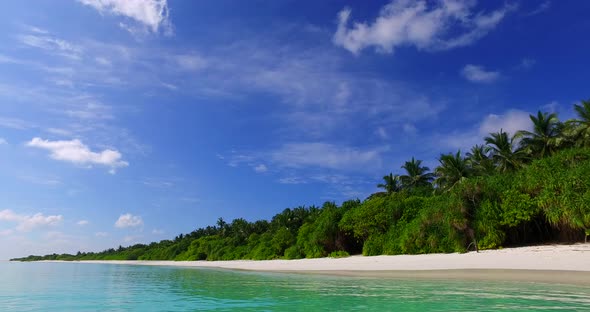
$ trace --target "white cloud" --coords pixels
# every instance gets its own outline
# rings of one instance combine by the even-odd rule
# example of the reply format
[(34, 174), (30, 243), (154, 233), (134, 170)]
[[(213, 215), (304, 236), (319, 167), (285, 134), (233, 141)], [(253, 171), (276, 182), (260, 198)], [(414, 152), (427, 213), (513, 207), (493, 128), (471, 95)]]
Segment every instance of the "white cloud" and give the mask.
[(61, 180), (57, 177), (45, 177), (30, 175), (21, 175), (17, 177), (19, 178), (18, 179), (31, 183), (40, 185), (51, 186), (56, 186), (62, 184)]
[(363, 49), (374, 46), (378, 52), (391, 53), (399, 46), (414, 46), (419, 49), (428, 49), (432, 50), (447, 49), (469, 45), (483, 37), (497, 26), (507, 13), (516, 8), (508, 5), (489, 13), (473, 12), (476, 1), (445, 0), (435, 1), (426, 1), (392, 0), (382, 8), (377, 18), (372, 23), (356, 22), (349, 28), (351, 10), (346, 8), (339, 12), (337, 30), (333, 37), (333, 42), (355, 54), (359, 54)]
[(336, 104), (341, 106), (346, 105), (349, 101), (352, 95), (352, 91), (349, 85), (345, 82), (341, 82), (335, 91), (336, 91), (334, 98)]
[(6, 145), (8, 144), (6, 140), (4, 138), (0, 137), (0, 145)]
[(381, 139), (385, 140), (389, 138), (389, 136), (387, 132), (384, 127), (378, 127), (376, 131), (375, 132)]
[(279, 179), (278, 182), (282, 184), (324, 184), (327, 188), (325, 195), (320, 198), (332, 201), (341, 199), (364, 198), (374, 191), (375, 187), (375, 179), (361, 176), (354, 176), (330, 173), (319, 173), (317, 174), (310, 174), (303, 176), (290, 175)]
[(410, 123), (405, 123), (403, 126), (403, 131), (407, 134), (412, 134), (410, 135), (416, 134), (417, 130), (416, 126)]
[(503, 131), (512, 135), (521, 130), (532, 130), (532, 123), (530, 119), (530, 114), (527, 112), (519, 110), (510, 110), (505, 113), (500, 115), (490, 114), (484, 118), (479, 128), (479, 135), (486, 136), (490, 133), (497, 132), (502, 129)]
[[(151, 31), (156, 32), (161, 28), (169, 31), (170, 25), (168, 18), (169, 11), (168, 9), (167, 0), (77, 0), (83, 4), (90, 6), (97, 10), (102, 14), (106, 12), (115, 15), (124, 16), (134, 20), (139, 23), (149, 28)], [(129, 27), (126, 24), (122, 23), (125, 27)]]
[(309, 182), (305, 179), (301, 177), (289, 176), (291, 177), (284, 177), (279, 179), (278, 182), (282, 184), (305, 184)]
[(526, 70), (530, 69), (536, 64), (536, 60), (529, 58), (523, 58), (520, 63), (517, 67), (518, 68)]
[(40, 138), (34, 138), (29, 143), (28, 141), (27, 146), (45, 149), (51, 152), (50, 157), (56, 160), (69, 162), (80, 165), (101, 165), (110, 167), (110, 172), (114, 173), (115, 169), (128, 166), (128, 162), (121, 160), (122, 156), (121, 153), (116, 150), (107, 149), (100, 152), (94, 152), (92, 151), (78, 139), (67, 141), (54, 141), (44, 140)]
[(21, 65), (20, 64), (24, 63), (23, 61), (13, 58), (12, 57), (1, 54), (0, 55), (0, 63), (17, 64)]
[(140, 235), (129, 235), (124, 237), (123, 240), (126, 243), (139, 243), (139, 239), (143, 237)]
[(294, 168), (307, 167), (316, 167), (334, 169), (347, 169), (364, 168), (381, 164), (381, 150), (375, 149), (362, 150), (350, 147), (343, 147), (327, 143), (289, 143), (270, 153), (270, 159), (274, 162), (281, 166)]
[(467, 131), (454, 131), (450, 133), (436, 137), (434, 137), (433, 141), (435, 145), (439, 146), (445, 150), (441, 151), (444, 153), (449, 152), (454, 152), (458, 149), (464, 152), (468, 150), (473, 146), (477, 144), (483, 144), (484, 136), (481, 136), (477, 130), (471, 129)]
[(4, 230), (0, 230), (0, 237), (4, 236), (8, 236), (13, 234), (14, 232), (14, 231), (10, 229), (6, 229)]
[(84, 226), (89, 224), (89, 221), (85, 220), (81, 220), (76, 223), (76, 224), (80, 226)]
[(555, 113), (559, 110), (558, 109), (560, 106), (559, 102), (555, 101), (551, 101), (551, 102), (541, 106), (542, 110), (546, 111), (550, 113)]
[(107, 232), (96, 232), (95, 235), (97, 237), (105, 237), (109, 235)]
[(546, 11), (551, 8), (551, 1), (547, 0), (546, 0), (533, 10), (525, 14), (525, 16), (532, 16), (537, 15)]
[(127, 213), (120, 216), (116, 222), (115, 221), (115, 226), (119, 228), (136, 227), (141, 226), (143, 225), (143, 221), (141, 217), (139, 216), (135, 216), (131, 214)]
[(151, 178), (147, 178), (143, 180), (140, 182), (146, 186), (157, 188), (169, 188), (174, 186), (174, 182), (159, 179)]
[(188, 54), (184, 55), (178, 55), (174, 57), (175, 62), (176, 62), (180, 69), (191, 71), (196, 71), (202, 69), (206, 67), (208, 63), (205, 59), (197, 55), (193, 54)]
[(254, 170), (258, 173), (262, 173), (268, 171), (268, 170), (267, 166), (263, 164), (260, 164), (256, 166), (255, 165)]
[(309, 179), (313, 181), (331, 184), (332, 185), (347, 185), (364, 182), (363, 181), (357, 177), (353, 178), (351, 178), (351, 177), (339, 174), (316, 174), (310, 176)]
[[(430, 99), (431, 89), (395, 80), (385, 79), (364, 73), (351, 73), (348, 69), (349, 58), (340, 51), (324, 44), (312, 45), (302, 45), (295, 42), (285, 45), (281, 38), (281, 34), (272, 30), (263, 37), (242, 39), (228, 45), (181, 49), (165, 48), (154, 55), (150, 49), (134, 46), (123, 48), (105, 47), (105, 44), (84, 42), (86, 67), (100, 70), (97, 76), (90, 75), (93, 71), (78, 67), (72, 78), (77, 87), (100, 84), (102, 71), (129, 83), (129, 87), (140, 89), (150, 86), (161, 86), (162, 81), (173, 83), (184, 94), (201, 98), (222, 98), (239, 99), (253, 95), (268, 95), (268, 103), (260, 103), (262, 110), (272, 109), (273, 114), (263, 114), (262, 118), (280, 119), (285, 128), (281, 135), (285, 142), (316, 142), (335, 143), (337, 149), (360, 153), (368, 152), (371, 148), (357, 147), (355, 142), (333, 142), (334, 137), (347, 137), (362, 130), (362, 125), (374, 129), (382, 128), (392, 137), (406, 125), (435, 118), (447, 103), (439, 98)], [(266, 150), (266, 153), (244, 162), (250, 171), (260, 164), (265, 164), (277, 179), (290, 174), (291, 168), (272, 161), (269, 154), (273, 150)], [(86, 132), (81, 140), (96, 152), (100, 152), (98, 143), (113, 145), (124, 154), (124, 159), (129, 157), (128, 144), (110, 141), (120, 136), (109, 133), (112, 138), (96, 138), (91, 132)], [(57, 114), (63, 114), (83, 120), (71, 120), (86, 126), (92, 122), (83, 111), (88, 100), (78, 100), (75, 105), (54, 106)], [(347, 170), (358, 170), (365, 165), (378, 168), (381, 159), (348, 168), (339, 160), (327, 165), (311, 165), (307, 167), (321, 167), (320, 173), (334, 174), (335, 166)], [(112, 66), (100, 66), (94, 61), (98, 55), (112, 61)], [(309, 180), (308, 171), (296, 169), (292, 172)], [(41, 138), (52, 140), (77, 138), (73, 136)], [(111, 115), (126, 109), (113, 106)], [(182, 62), (178, 62), (177, 55), (189, 57)], [(72, 126), (67, 126), (76, 134), (83, 133)], [(164, 92), (152, 87), (152, 92)], [(121, 121), (113, 118), (104, 122)], [(134, 68), (133, 73), (127, 72), (129, 68)], [(187, 75), (189, 70), (198, 72)], [(218, 89), (225, 93), (214, 93)], [(226, 155), (230, 159), (235, 159), (230, 155)], [(82, 71), (89, 73), (83, 76)]]
[(71, 136), (73, 135), (71, 131), (65, 129), (57, 128), (49, 128), (45, 130), (45, 131), (51, 134), (62, 136)]
[[(352, 126), (351, 121), (361, 119), (375, 129), (383, 125), (387, 129), (435, 117), (442, 111), (445, 101), (438, 98), (431, 99), (429, 90), (399, 81), (379, 78), (373, 75), (351, 72), (346, 69), (348, 60), (337, 51), (324, 45), (311, 46), (294, 43), (286, 45), (280, 40), (285, 34), (284, 30), (273, 30), (270, 35), (237, 40), (229, 45), (204, 47), (200, 49), (190, 48), (186, 51), (167, 47), (158, 53), (139, 47), (103, 43), (90, 40), (82, 41), (87, 57), (72, 69), (73, 73), (62, 73), (71, 81), (75, 82), (73, 90), (57, 94), (32, 86), (10, 92), (13, 97), (26, 96), (30, 99), (45, 103), (48, 110), (77, 119), (66, 128), (75, 133), (82, 133), (71, 124), (76, 122), (79, 128), (102, 131), (106, 124), (112, 132), (121, 132), (120, 126), (114, 126), (117, 111), (127, 109), (123, 106), (88, 105), (88, 102), (99, 103), (96, 96), (87, 93), (77, 94), (82, 86), (123, 86), (132, 90), (150, 88), (150, 93), (161, 93), (160, 88), (179, 90), (188, 96), (235, 100), (239, 100), (252, 95), (264, 94), (272, 97), (264, 109), (274, 104), (283, 105), (272, 117), (284, 120), (285, 132), (305, 134), (300, 140), (325, 140), (336, 132), (351, 131), (361, 124)], [(95, 57), (102, 57), (112, 62), (113, 66), (98, 66)], [(121, 138), (117, 133), (109, 133), (110, 138), (102, 142)], [(203, 73), (186, 75), (188, 70)], [(123, 142), (126, 149), (131, 146)], [(57, 89), (52, 86), (46, 90)]]
[(152, 234), (159, 235), (164, 234), (165, 232), (164, 230), (158, 229), (153, 229), (152, 232)]
[(33, 127), (35, 126), (23, 120), (15, 118), (0, 117), (0, 127), (8, 128), (18, 130), (23, 130), (28, 129)]
[(461, 74), (468, 80), (472, 82), (479, 83), (490, 83), (496, 81), (500, 77), (500, 73), (496, 71), (486, 71), (483, 67), (476, 65), (468, 64), (462, 69)]
[(228, 158), (230, 158), (227, 164), (231, 167), (236, 167), (240, 165), (241, 164), (246, 163), (251, 167), (255, 166), (254, 162), (256, 161), (255, 157), (251, 155), (237, 154), (236, 155), (234, 151), (232, 151), (232, 155)]
[(74, 59), (79, 59), (83, 51), (82, 48), (76, 45), (65, 40), (54, 37), (47, 34), (26, 34), (18, 37), (21, 43), (36, 48), (44, 50), (63, 56)]
[(103, 57), (96, 57), (95, 60), (97, 64), (104, 66), (110, 66), (113, 64), (109, 60)]
[(74, 82), (68, 79), (50, 78), (49, 80), (53, 82), (55, 85), (60, 86), (71, 88), (75, 87), (74, 86)]
[(161, 85), (169, 90), (174, 91), (178, 90), (178, 86), (177, 86), (173, 84), (162, 82)]
[(197, 203), (201, 201), (202, 200), (196, 197), (182, 197), (178, 199), (181, 201), (191, 203)]
[(47, 241), (53, 241), (51, 242), (59, 241), (68, 242), (71, 237), (72, 236), (67, 235), (62, 232), (58, 231), (48, 231), (47, 233), (43, 234), (43, 238)]
[(434, 137), (436, 144), (446, 148), (460, 149), (466, 151), (476, 144), (483, 144), (484, 138), (490, 134), (501, 130), (513, 136), (518, 130), (532, 130), (532, 123), (528, 112), (513, 109), (507, 111), (502, 114), (490, 114), (486, 116), (474, 127), (468, 130), (456, 131), (442, 136)]
[[(276, 95), (285, 107), (279, 117), (285, 118), (288, 131), (303, 132), (316, 140), (325, 138), (330, 132), (350, 128), (351, 120), (366, 119), (371, 122), (375, 129), (385, 125), (389, 126), (396, 123), (429, 119), (441, 112), (444, 101), (432, 101), (425, 92), (400, 81), (379, 79), (375, 77), (358, 73), (353, 75), (345, 69), (347, 60), (334, 51), (319, 47), (299, 46), (286, 46), (280, 43), (254, 44), (250, 42), (239, 42), (231, 46), (231, 51), (220, 49), (216, 50), (215, 56), (206, 56), (208, 64), (204, 75), (193, 75), (193, 78), (207, 77), (197, 85), (206, 85), (207, 89), (220, 88), (238, 98), (252, 94)], [(252, 42), (267, 41), (269, 39), (257, 39)], [(223, 96), (218, 93), (212, 96)], [(237, 55), (234, 51), (241, 51)]]
[(46, 30), (38, 27), (33, 26), (29, 26), (27, 27), (30, 32), (41, 34), (47, 34), (50, 33)]
[(273, 164), (273, 173), (279, 174), (278, 182), (282, 184), (300, 184), (312, 182), (320, 182), (327, 183), (325, 177), (333, 177), (340, 172), (364, 172), (372, 170), (380, 170), (382, 166), (382, 154), (388, 150), (388, 146), (376, 148), (363, 148), (316, 142), (305, 142), (301, 143), (287, 143), (275, 149), (244, 155), (238, 154), (226, 157), (229, 159), (228, 165), (234, 167), (245, 165), (252, 168), (258, 172), (266, 172), (268, 169), (267, 165), (259, 166), (261, 162)]
[(83, 105), (79, 105), (74, 109), (65, 110), (65, 114), (71, 117), (82, 119), (90, 120), (109, 119), (113, 119), (113, 116), (111, 112), (111, 107), (109, 106), (94, 102), (90, 102)]
[(60, 223), (63, 219), (62, 215), (53, 215), (45, 216), (41, 213), (37, 213), (33, 215), (18, 214), (8, 209), (0, 211), (0, 221), (16, 222), (17, 224), (16, 229), (20, 231), (30, 231), (36, 228), (46, 226), (54, 226)]

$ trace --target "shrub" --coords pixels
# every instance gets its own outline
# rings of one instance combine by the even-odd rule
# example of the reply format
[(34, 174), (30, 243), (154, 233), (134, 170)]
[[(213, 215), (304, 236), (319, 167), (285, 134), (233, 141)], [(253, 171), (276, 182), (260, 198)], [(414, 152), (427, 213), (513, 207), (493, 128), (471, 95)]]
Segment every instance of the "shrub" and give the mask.
[(372, 256), (384, 254), (383, 253), (384, 238), (382, 234), (374, 234), (368, 238), (365, 242), (363, 246), (363, 249), (362, 254), (365, 256)]
[(284, 255), (285, 259), (299, 259), (303, 258), (303, 255), (299, 247), (295, 245), (290, 247), (285, 250), (285, 254)]
[(348, 252), (340, 250), (341, 251), (335, 251), (331, 253), (330, 253), (328, 257), (333, 258), (342, 258), (349, 257), (350, 255)]

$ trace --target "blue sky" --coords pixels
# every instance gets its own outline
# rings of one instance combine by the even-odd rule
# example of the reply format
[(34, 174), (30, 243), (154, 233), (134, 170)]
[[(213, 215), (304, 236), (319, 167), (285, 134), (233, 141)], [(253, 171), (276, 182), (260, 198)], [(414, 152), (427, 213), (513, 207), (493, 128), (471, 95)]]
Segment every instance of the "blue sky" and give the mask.
[(454, 152), (482, 142), (483, 135), (501, 128), (510, 131), (530, 127), (528, 115), (540, 109), (557, 112), (562, 119), (572, 118), (572, 104), (588, 96), (589, 4), (584, 1), (344, 1), (266, 1), (66, 0), (4, 3), (0, 16), (0, 246), (0, 259), (34, 253), (87, 251), (169, 238), (215, 222), (219, 216), (227, 220), (243, 217), (249, 220), (268, 218), (286, 208), (368, 196), (384, 174), (401, 172), (400, 165), (414, 155), (433, 168), (440, 153)]

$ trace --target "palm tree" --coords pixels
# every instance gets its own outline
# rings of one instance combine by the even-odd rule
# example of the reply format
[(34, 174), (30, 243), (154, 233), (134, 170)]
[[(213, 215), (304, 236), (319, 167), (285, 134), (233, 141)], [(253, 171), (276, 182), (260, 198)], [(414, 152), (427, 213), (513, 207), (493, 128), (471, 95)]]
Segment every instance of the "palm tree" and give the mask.
[(485, 138), (486, 145), (485, 151), (491, 153), (491, 157), (500, 172), (505, 172), (517, 169), (521, 166), (524, 159), (524, 151), (521, 149), (515, 148), (514, 137), (509, 137), (507, 133), (502, 130), (496, 133), (490, 133), (490, 136)]
[(468, 164), (472, 170), (474, 175), (488, 175), (492, 174), (495, 170), (494, 164), (492, 160), (486, 151), (486, 147), (483, 145), (474, 145), (471, 149), (466, 155)]
[(401, 189), (401, 185), (400, 176), (398, 175), (393, 175), (391, 172), (390, 175), (387, 175), (383, 177), (384, 183), (381, 183), (377, 185), (377, 187), (382, 188), (386, 191), (387, 195), (395, 192), (399, 192)]
[(225, 236), (228, 225), (226, 221), (221, 217), (219, 217), (216, 223), (218, 227), (220, 235), (223, 236)]
[(416, 160), (413, 156), (410, 161), (406, 161), (404, 165), (401, 168), (405, 169), (407, 173), (406, 175), (402, 175), (400, 178), (403, 187), (408, 188), (413, 188), (417, 187), (430, 185), (433, 178), (433, 174), (428, 172), (430, 169), (425, 166), (421, 166), (422, 160)]
[(289, 228), (292, 221), (295, 215), (291, 209), (287, 208), (282, 211), (282, 212), (275, 215), (271, 220), (271, 226), (275, 231), (280, 228)]
[(271, 220), (271, 227), (276, 230), (281, 228), (285, 228), (291, 231), (295, 231), (305, 222), (311, 211), (303, 206), (298, 207), (293, 209), (287, 208), (280, 213), (274, 216)]
[(522, 138), (521, 142), (521, 147), (527, 151), (531, 155), (535, 157), (543, 157), (552, 153), (563, 143), (563, 139), (560, 134), (561, 134), (562, 125), (559, 121), (556, 113), (544, 113), (539, 110), (537, 116), (530, 115), (530, 118), (533, 123), (533, 132), (523, 130), (516, 132), (516, 138)]
[(583, 146), (585, 147), (590, 146), (590, 99), (574, 105), (574, 109), (579, 118), (569, 121), (567, 124), (570, 136), (572, 136), (574, 142), (576, 146)]
[(252, 232), (252, 224), (242, 218), (237, 218), (239, 219), (234, 219), (228, 227), (228, 232), (233, 238), (236, 243), (243, 243), (249, 236)]
[(467, 160), (461, 156), (461, 152), (459, 150), (455, 155), (451, 154), (441, 155), (439, 159), (440, 165), (435, 170), (436, 177), (435, 182), (442, 190), (449, 190), (462, 181), (471, 176), (472, 171)]

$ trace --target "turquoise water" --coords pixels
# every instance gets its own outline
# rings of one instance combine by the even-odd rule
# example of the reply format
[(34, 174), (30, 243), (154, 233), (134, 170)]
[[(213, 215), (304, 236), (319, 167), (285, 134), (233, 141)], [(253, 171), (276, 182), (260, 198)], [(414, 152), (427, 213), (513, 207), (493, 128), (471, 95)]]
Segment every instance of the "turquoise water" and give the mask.
[(290, 274), (250, 273), (206, 269), (70, 263), (14, 263), (0, 262), (0, 311), (497, 311), (546, 311), (550, 310), (571, 311), (590, 311), (590, 287), (526, 283), (516, 283), (407, 280), (318, 276)]

